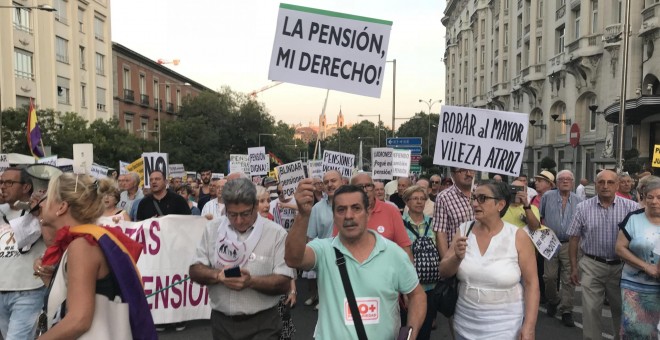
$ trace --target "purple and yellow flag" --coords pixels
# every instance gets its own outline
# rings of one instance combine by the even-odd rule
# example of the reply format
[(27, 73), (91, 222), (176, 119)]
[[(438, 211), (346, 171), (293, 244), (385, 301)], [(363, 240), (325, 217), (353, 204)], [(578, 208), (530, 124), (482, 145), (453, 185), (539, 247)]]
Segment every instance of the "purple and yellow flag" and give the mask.
[(41, 132), (38, 123), (37, 119), (36, 110), (32, 99), (31, 97), (30, 101), (28, 117), (27, 124), (27, 140), (29, 148), (31, 153), (35, 158), (39, 158), (44, 157), (44, 151), (40, 147), (42, 143), (41, 136)]

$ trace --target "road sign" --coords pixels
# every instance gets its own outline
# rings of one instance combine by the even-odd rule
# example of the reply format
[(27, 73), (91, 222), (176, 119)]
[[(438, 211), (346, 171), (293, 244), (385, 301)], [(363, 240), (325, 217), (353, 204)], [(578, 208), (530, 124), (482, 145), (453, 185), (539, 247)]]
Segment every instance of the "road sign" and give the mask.
[(574, 149), (577, 147), (579, 143), (580, 135), (579, 127), (577, 123), (573, 123), (570, 129), (570, 143)]
[(421, 171), (421, 166), (419, 165), (411, 165), (410, 170), (412, 172), (420, 173)]
[(394, 147), (395, 149), (410, 150), (411, 150), (411, 155), (421, 155), (422, 151), (422, 147), (421, 146), (407, 145), (398, 145)]
[(411, 161), (415, 161), (419, 162), (420, 161), (422, 156), (420, 155), (411, 155)]
[(398, 137), (396, 138), (387, 138), (386, 141), (386, 146), (391, 147), (410, 145), (416, 145), (421, 146), (422, 144), (422, 138), (420, 137)]

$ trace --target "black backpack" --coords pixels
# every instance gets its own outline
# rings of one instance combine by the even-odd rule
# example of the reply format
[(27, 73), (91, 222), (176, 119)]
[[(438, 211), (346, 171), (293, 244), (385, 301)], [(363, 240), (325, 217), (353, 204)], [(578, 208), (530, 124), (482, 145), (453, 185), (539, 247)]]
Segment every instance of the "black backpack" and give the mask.
[(438, 282), (440, 278), (439, 270), (440, 256), (432, 238), (428, 236), (431, 220), (426, 225), (424, 235), (420, 235), (411, 225), (409, 221), (404, 221), (406, 228), (412, 232), (416, 237), (415, 241), (412, 244), (411, 248), (413, 256), (414, 265), (418, 275), (419, 280), (421, 284), (434, 284)]

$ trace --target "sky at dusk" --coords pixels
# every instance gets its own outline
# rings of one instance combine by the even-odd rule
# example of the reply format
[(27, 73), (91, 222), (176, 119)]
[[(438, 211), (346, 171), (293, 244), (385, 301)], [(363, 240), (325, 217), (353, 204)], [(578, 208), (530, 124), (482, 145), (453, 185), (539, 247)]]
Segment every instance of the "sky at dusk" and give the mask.
[[(235, 91), (247, 93), (269, 85), (268, 73), (280, 2), (267, 0), (197, 0), (185, 1), (163, 0), (113, 0), (111, 4), (112, 40), (154, 60), (161, 59), (167, 60), (180, 59), (179, 66), (167, 65), (177, 72), (215, 90), (228, 86)], [(428, 111), (428, 105), (419, 103), (419, 99), (432, 100), (444, 99), (445, 66), (443, 62), (445, 28), (440, 23), (446, 2), (441, 0), (400, 1), (388, 0), (344, 0), (336, 1), (290, 0), (285, 3), (385, 20), (393, 22), (387, 54), (387, 60), (397, 59), (396, 90), (396, 118), (411, 117), (415, 112)], [(275, 118), (293, 124), (301, 123), (306, 127), (311, 120), (316, 125), (326, 96), (326, 89), (284, 83), (258, 94), (258, 98)], [(392, 63), (386, 63), (381, 96), (374, 98), (330, 90), (327, 107), (328, 123), (334, 122), (341, 107), (346, 123), (355, 123), (363, 119), (378, 121), (377, 117), (358, 118), (358, 114), (371, 115), (380, 114), (385, 125), (391, 126), (393, 90)], [(431, 111), (436, 114), (441, 106), (435, 103)], [(397, 126), (405, 121), (397, 119)]]

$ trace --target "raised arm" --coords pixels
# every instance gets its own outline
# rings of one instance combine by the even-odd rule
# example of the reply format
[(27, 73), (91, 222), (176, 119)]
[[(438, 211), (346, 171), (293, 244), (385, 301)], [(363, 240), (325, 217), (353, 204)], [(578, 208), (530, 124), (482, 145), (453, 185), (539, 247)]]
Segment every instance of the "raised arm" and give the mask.
[(312, 269), (315, 263), (315, 253), (311, 248), (306, 246), (307, 238), (307, 229), (314, 200), (313, 187), (313, 183), (312, 179), (304, 179), (299, 184), (294, 196), (298, 206), (298, 213), (295, 218), (294, 222), (287, 235), (285, 246), (285, 260), (287, 265), (292, 268), (307, 270)]

